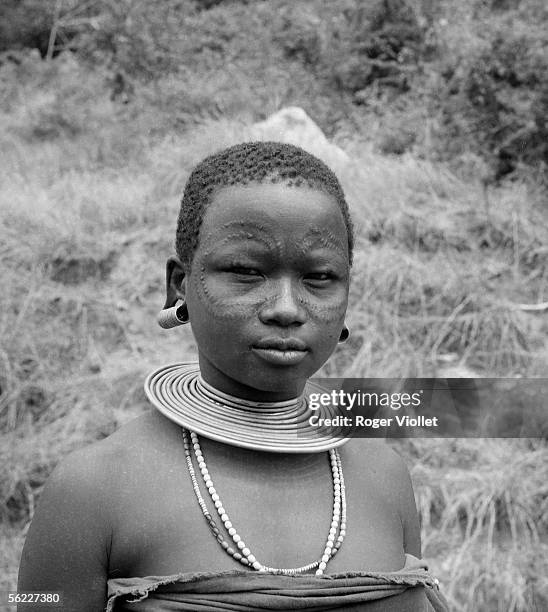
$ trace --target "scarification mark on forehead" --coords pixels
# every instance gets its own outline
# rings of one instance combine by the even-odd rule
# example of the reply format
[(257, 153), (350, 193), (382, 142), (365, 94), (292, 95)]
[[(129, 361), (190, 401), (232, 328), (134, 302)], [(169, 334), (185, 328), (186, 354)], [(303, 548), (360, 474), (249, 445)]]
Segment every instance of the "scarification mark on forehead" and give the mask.
[(260, 232), (265, 231), (264, 225), (260, 224), (260, 223), (249, 220), (241, 221), (243, 220), (232, 220), (234, 221), (229, 221), (223, 224), (221, 227), (226, 228), (236, 227), (238, 228), (247, 229), (246, 228), (259, 230)]
[(312, 248), (317, 247), (322, 247), (331, 248), (335, 250), (345, 257), (347, 257), (348, 250), (346, 236), (344, 241), (342, 240), (330, 229), (326, 227), (311, 227), (305, 234), (299, 247), (299, 250), (303, 253)]
[(210, 254), (212, 248), (234, 241), (249, 241), (262, 242), (268, 249), (273, 249), (278, 245), (279, 241), (274, 239), (262, 224), (256, 223), (252, 221), (230, 221), (221, 225), (220, 229), (230, 230), (234, 227), (236, 231), (226, 234), (219, 241), (219, 229), (207, 233), (202, 240), (202, 245), (209, 247), (204, 255)]

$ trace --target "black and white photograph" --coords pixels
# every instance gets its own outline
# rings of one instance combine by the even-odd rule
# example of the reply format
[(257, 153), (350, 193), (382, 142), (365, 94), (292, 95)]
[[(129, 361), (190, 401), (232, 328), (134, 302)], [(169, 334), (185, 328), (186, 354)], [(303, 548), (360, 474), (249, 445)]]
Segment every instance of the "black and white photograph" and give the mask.
[(0, 0), (0, 420), (0, 612), (264, 612), (545, 612), (548, 600), (548, 2), (540, 0)]

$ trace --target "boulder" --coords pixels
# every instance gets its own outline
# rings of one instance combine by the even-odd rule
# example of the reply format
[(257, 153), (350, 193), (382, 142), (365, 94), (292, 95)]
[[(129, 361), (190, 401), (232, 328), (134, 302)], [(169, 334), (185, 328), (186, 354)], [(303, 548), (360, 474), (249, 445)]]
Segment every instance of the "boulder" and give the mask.
[(302, 108), (293, 106), (281, 109), (263, 121), (251, 125), (251, 138), (259, 140), (269, 140), (293, 144), (302, 148), (315, 155), (334, 168), (348, 164), (350, 158), (341, 148), (334, 144), (330, 143), (320, 128), (307, 114)]

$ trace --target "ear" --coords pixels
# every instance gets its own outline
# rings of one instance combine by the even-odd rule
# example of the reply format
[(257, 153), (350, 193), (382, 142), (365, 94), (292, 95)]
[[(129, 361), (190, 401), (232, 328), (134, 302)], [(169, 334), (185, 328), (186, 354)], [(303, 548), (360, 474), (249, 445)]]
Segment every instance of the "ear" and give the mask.
[(164, 309), (170, 308), (174, 306), (178, 300), (185, 300), (186, 292), (186, 274), (185, 269), (180, 259), (175, 255), (168, 257), (166, 265), (166, 300), (164, 305)]

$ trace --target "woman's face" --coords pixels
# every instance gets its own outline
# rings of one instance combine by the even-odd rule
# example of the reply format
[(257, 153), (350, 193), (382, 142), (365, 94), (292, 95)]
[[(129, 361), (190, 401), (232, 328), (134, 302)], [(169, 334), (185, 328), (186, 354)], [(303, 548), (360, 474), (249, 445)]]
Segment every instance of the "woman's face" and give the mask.
[(221, 391), (252, 400), (274, 401), (295, 397), (301, 393), (308, 378), (320, 368), (334, 350), (344, 323), (349, 287), (349, 260), (347, 231), (342, 214), (334, 198), (316, 189), (268, 183), (225, 187), (218, 191), (205, 212), (190, 272), (184, 279), (183, 286), (192, 328), (198, 346), (200, 367), (204, 379)]

